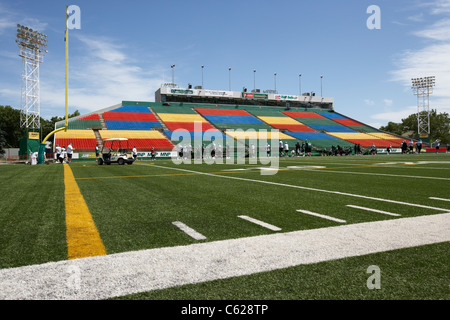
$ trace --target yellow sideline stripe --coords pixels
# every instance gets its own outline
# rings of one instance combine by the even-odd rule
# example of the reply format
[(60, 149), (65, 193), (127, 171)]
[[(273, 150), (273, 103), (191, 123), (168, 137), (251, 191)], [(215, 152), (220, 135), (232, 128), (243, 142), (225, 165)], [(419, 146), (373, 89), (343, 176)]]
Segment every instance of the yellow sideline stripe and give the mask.
[(75, 180), (73, 173), (68, 164), (64, 164), (65, 203), (66, 219), (66, 232), (68, 252), (68, 260), (93, 256), (106, 255), (106, 250), (93, 220), (91, 214)]

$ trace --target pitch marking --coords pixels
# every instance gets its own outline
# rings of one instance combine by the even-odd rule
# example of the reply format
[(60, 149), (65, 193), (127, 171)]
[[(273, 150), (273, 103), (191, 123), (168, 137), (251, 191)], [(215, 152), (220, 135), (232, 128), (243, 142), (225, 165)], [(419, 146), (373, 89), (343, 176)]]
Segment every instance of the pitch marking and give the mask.
[[(245, 181), (250, 182), (255, 182), (265, 184), (295, 188), (305, 190), (320, 192), (335, 194), (366, 199), (381, 201), (385, 202), (398, 204), (411, 206), (440, 211), (448, 212), (450, 210), (443, 208), (435, 207), (412, 203), (400, 201), (374, 197), (361, 195), (342, 192), (301, 186), (296, 185), (292, 185), (274, 182), (268, 181), (251, 179), (231, 176), (225, 176), (214, 174), (196, 171), (178, 168), (169, 167), (163, 166), (154, 165), (151, 167), (156, 167), (175, 170), (188, 172), (208, 176), (230, 179)], [(147, 165), (145, 164), (139, 164), (142, 165)]]
[(347, 205), (347, 207), (349, 207), (364, 210), (374, 212), (380, 213), (392, 216), (402, 216), (399, 214), (393, 213), (385, 211), (369, 208), (353, 205)]
[(106, 255), (106, 250), (93, 220), (91, 214), (75, 180), (73, 173), (68, 164), (64, 164), (65, 201), (66, 223), (66, 231), (68, 254), (68, 259), (75, 259), (93, 256)]
[(181, 222), (177, 221), (171, 223), (176, 226), (181, 230), (196, 240), (204, 240), (207, 238), (193, 229), (189, 227), (185, 224)]
[(346, 223), (346, 221), (341, 219), (336, 218), (329, 216), (317, 213), (306, 210), (299, 210), (301, 209), (295, 211), (300, 212), (306, 214), (311, 215), (322, 218), (334, 221), (340, 223)]
[(249, 221), (264, 227), (273, 231), (281, 231), (282, 229), (273, 225), (269, 224), (259, 220), (243, 215), (240, 215), (239, 218)]
[(437, 200), (446, 201), (450, 201), (450, 199), (439, 198), (435, 197), (429, 197), (429, 199)]

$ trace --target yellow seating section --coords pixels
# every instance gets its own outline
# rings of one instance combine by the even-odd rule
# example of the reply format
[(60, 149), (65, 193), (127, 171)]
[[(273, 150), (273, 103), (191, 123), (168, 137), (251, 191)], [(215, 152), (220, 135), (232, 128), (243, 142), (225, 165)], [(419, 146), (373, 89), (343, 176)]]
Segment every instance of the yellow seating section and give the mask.
[(269, 124), (281, 124), (304, 125), (292, 118), (288, 117), (280, 117), (262, 116), (258, 116), (259, 119)]
[(203, 117), (197, 114), (177, 114), (159, 113), (158, 115), (163, 122), (207, 122)]
[(60, 131), (55, 133), (55, 138), (58, 139), (96, 139), (95, 135), (93, 130), (69, 130), (65, 131)]
[(397, 137), (396, 137), (392, 135), (385, 133), (377, 132), (379, 133), (375, 132), (374, 133), (370, 133), (370, 135), (381, 139), (391, 140), (394, 139), (402, 139)]
[(366, 133), (356, 133), (336, 132), (327, 132), (327, 134), (331, 135), (340, 139), (347, 140), (352, 140), (365, 139), (369, 140), (378, 139), (383, 139)]
[(162, 133), (158, 131), (154, 130), (149, 131), (133, 130), (100, 130), (99, 132), (103, 140), (104, 139), (116, 138), (139, 139), (166, 139)]

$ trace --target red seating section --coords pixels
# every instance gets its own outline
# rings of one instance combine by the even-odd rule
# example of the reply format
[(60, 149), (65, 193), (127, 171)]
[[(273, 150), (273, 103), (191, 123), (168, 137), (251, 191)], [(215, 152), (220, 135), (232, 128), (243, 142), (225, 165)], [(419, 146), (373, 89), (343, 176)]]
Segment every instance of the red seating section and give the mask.
[(118, 121), (158, 121), (158, 120), (153, 113), (149, 113), (119, 112), (103, 112), (103, 117), (105, 121), (109, 120)]
[(284, 112), (282, 113), (292, 118), (325, 118), (323, 116), (313, 112)]
[(171, 142), (165, 139), (128, 139), (128, 146), (131, 150), (135, 145), (137, 149), (142, 151), (147, 150), (145, 151), (150, 151), (152, 147), (157, 151), (163, 151), (170, 150), (174, 147), (173, 146)]
[(55, 139), (55, 147), (57, 144), (62, 147), (65, 146), (67, 150), (67, 146), (71, 143), (75, 149), (75, 152), (93, 152), (95, 151), (95, 147), (97, 143), (96, 139), (82, 139), (73, 138), (69, 139)]
[[(184, 129), (188, 131), (196, 131), (194, 126), (194, 122), (166, 122), (166, 126), (168, 127), (169, 131), (174, 131), (178, 129)], [(206, 122), (202, 122), (201, 125), (201, 131), (206, 131), (211, 129), (218, 130), (210, 124)]]

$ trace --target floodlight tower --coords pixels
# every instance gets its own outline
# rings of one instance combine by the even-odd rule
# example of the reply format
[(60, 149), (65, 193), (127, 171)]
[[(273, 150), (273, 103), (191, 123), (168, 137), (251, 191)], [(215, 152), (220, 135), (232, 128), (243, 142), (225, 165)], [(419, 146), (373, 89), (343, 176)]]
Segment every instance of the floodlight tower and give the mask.
[(433, 88), (435, 85), (435, 76), (427, 76), (429, 77), (416, 78), (412, 78), (412, 89), (415, 95), (417, 95), (417, 111), (418, 131), (419, 137), (429, 137), (430, 133), (430, 118), (429, 101), (429, 97), (433, 92)]
[(39, 66), (43, 61), (44, 54), (48, 51), (44, 49), (47, 47), (47, 35), (41, 33), (30, 28), (17, 24), (17, 37), (16, 41), (19, 51), (18, 55), (22, 58), (22, 77), (21, 100), (20, 126), (28, 130), (40, 129), (40, 95), (39, 72)]

